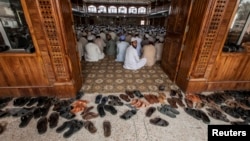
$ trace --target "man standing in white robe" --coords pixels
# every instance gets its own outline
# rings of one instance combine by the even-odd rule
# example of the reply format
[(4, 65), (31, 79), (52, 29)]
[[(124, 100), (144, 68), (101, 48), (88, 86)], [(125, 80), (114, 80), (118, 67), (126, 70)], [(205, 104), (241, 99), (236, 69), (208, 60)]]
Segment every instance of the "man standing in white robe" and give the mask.
[(136, 70), (141, 68), (146, 64), (147, 60), (146, 58), (142, 58), (140, 59), (139, 57), (136, 49), (137, 45), (137, 39), (133, 37), (131, 39), (131, 45), (127, 48), (125, 57), (125, 61), (123, 67), (126, 69), (132, 70)]

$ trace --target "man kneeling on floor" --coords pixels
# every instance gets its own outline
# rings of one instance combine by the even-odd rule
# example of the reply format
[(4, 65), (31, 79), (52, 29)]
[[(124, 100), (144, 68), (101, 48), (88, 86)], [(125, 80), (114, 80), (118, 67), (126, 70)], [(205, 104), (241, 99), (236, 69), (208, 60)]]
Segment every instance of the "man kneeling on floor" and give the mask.
[(132, 37), (131, 40), (131, 45), (127, 48), (125, 57), (125, 61), (123, 66), (125, 69), (136, 70), (141, 68), (145, 65), (147, 61), (146, 58), (142, 58), (140, 59), (137, 52), (136, 48), (137, 46), (137, 42), (136, 38)]

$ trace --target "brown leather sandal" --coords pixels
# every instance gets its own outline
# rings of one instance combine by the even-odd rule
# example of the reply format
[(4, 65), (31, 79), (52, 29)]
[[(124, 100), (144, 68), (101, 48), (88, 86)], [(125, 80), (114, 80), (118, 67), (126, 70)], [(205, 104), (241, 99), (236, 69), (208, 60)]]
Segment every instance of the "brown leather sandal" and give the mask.
[(109, 121), (105, 120), (103, 123), (104, 135), (105, 137), (109, 137), (111, 134), (111, 125)]

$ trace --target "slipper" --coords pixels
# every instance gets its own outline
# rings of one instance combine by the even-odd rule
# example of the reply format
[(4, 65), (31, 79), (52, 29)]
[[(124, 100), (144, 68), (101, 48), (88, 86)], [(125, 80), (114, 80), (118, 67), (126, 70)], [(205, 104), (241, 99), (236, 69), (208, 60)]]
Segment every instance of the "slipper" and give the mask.
[(68, 131), (66, 131), (63, 135), (64, 138), (68, 138), (71, 137), (71, 136), (82, 128), (84, 124), (83, 121), (75, 120), (73, 123), (72, 121)]
[(46, 132), (47, 130), (47, 125), (48, 121), (46, 117), (42, 117), (38, 120), (37, 125), (37, 129), (39, 134), (42, 134)]
[(181, 99), (179, 98), (173, 98), (175, 97), (172, 98), (179, 106), (184, 107), (185, 107), (185, 106)]
[(172, 98), (167, 98), (167, 102), (174, 108), (178, 108), (178, 107), (175, 100)]
[(1, 122), (0, 125), (0, 135), (5, 131), (7, 124), (7, 122)]
[(95, 107), (93, 106), (89, 106), (91, 107), (86, 107), (86, 109), (84, 109), (82, 113), (79, 115), (83, 115), (88, 113)]
[(193, 102), (190, 100), (186, 98), (185, 97), (185, 101), (186, 103), (188, 108), (193, 108)]
[(229, 122), (229, 120), (226, 115), (221, 112), (221, 111), (214, 109), (210, 108), (206, 108), (207, 112), (208, 110), (208, 115), (213, 118), (219, 120), (221, 120), (225, 122)]
[(14, 106), (20, 106), (20, 107), (25, 105), (31, 98), (29, 97), (18, 97), (20, 98), (16, 98), (13, 103)]
[(102, 98), (102, 95), (100, 94), (96, 96), (95, 101), (96, 104), (99, 104)]
[(13, 117), (20, 117), (25, 115), (29, 112), (33, 110), (35, 108), (29, 108), (31, 109), (27, 108), (13, 108), (9, 110), (9, 111)]
[(114, 101), (121, 102), (120, 98), (117, 96), (113, 95), (109, 95), (108, 98), (112, 101)]
[(108, 97), (104, 96), (101, 100), (101, 104), (104, 104), (102, 105), (106, 104), (107, 100), (108, 102)]
[(206, 113), (201, 110), (197, 109), (196, 110), (196, 115), (198, 115), (198, 116), (204, 123), (209, 124), (210, 122), (210, 120)]
[(123, 114), (119, 117), (126, 120), (129, 119), (138, 112), (134, 110), (129, 110), (127, 111)]
[(108, 102), (109, 105), (118, 106), (122, 106), (124, 103), (120, 101), (117, 101), (113, 100)]
[(149, 117), (156, 111), (156, 108), (155, 107), (152, 107), (148, 108), (146, 112), (146, 116)]
[(32, 97), (26, 105), (27, 106), (29, 107), (35, 104), (38, 100), (38, 98), (36, 97), (33, 98)]
[(139, 97), (137, 98), (142, 98), (143, 96), (139, 90), (134, 90), (133, 92), (135, 96)]
[(66, 128), (69, 128), (72, 124), (72, 122), (77, 122), (74, 120), (69, 120), (71, 121), (66, 121), (56, 129), (56, 132), (59, 133), (63, 132)]
[(160, 106), (162, 107), (157, 107), (157, 109), (159, 112), (172, 118), (176, 118), (176, 114), (175, 114), (172, 112), (171, 112), (169, 108), (167, 108)]
[(131, 98), (135, 98), (134, 97), (133, 91), (126, 90), (125, 93), (126, 94)]
[(33, 113), (32, 112), (28, 112), (26, 115), (22, 116), (21, 117), (21, 123), (19, 125), (20, 128), (26, 127), (33, 117)]
[(165, 127), (169, 125), (169, 123), (165, 120), (161, 118), (157, 117), (153, 119), (150, 119), (150, 123), (154, 125)]
[(127, 102), (130, 102), (129, 96), (124, 94), (120, 94), (120, 96), (119, 94), (120, 98)]
[(4, 110), (6, 111), (0, 110), (0, 118), (6, 117), (12, 115), (8, 112), (10, 111)]
[(105, 137), (109, 137), (111, 134), (111, 125), (109, 121), (105, 120), (103, 123), (104, 135)]
[(235, 108), (231, 108), (227, 106), (221, 105), (221, 110), (222, 110), (229, 115), (235, 118), (240, 118), (240, 115), (237, 113)]
[(180, 112), (176, 110), (176, 109), (169, 105), (165, 104), (163, 105), (162, 103), (162, 107), (169, 109), (172, 113), (176, 114), (180, 114)]
[(99, 114), (93, 112), (89, 112), (84, 114), (83, 113), (82, 118), (85, 120), (87, 120), (95, 118), (99, 116)]
[(48, 118), (50, 128), (53, 128), (57, 126), (59, 118), (59, 114), (56, 112), (54, 112), (50, 114), (49, 119)]
[(113, 115), (117, 114), (117, 110), (111, 105), (104, 105), (104, 109), (109, 112)]
[(97, 132), (97, 129), (91, 121), (87, 121), (84, 123), (84, 127), (91, 133), (92, 133), (92, 134)]
[(99, 104), (97, 107), (97, 110), (100, 116), (100, 117), (104, 117), (106, 114), (104, 110), (104, 105), (103, 104)]
[(184, 111), (191, 116), (196, 119), (199, 120), (201, 119), (201, 116), (199, 112), (198, 113), (196, 109), (188, 108), (184, 108)]

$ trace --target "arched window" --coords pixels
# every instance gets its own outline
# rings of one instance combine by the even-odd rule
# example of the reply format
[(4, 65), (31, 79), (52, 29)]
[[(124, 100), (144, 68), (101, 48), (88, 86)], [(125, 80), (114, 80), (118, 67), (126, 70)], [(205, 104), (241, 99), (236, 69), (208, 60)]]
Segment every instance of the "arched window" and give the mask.
[(117, 13), (117, 8), (114, 6), (110, 6), (108, 9), (108, 13)]
[(146, 14), (146, 8), (145, 7), (142, 7), (138, 8), (138, 14)]
[(98, 9), (98, 11), (96, 12), (101, 13), (107, 13), (107, 10), (105, 6), (99, 6)]
[(127, 8), (123, 6), (122, 6), (118, 8), (118, 13), (126, 14), (127, 12)]
[(96, 7), (92, 5), (91, 5), (89, 6), (88, 7), (88, 13), (96, 13), (97, 11)]
[(129, 10), (129, 14), (137, 14), (137, 8), (135, 7), (130, 7)]

